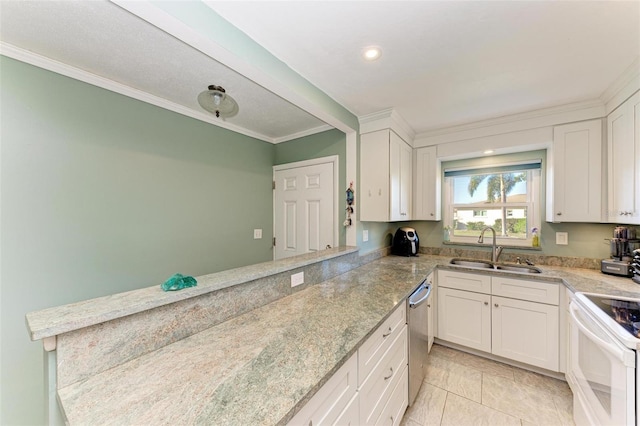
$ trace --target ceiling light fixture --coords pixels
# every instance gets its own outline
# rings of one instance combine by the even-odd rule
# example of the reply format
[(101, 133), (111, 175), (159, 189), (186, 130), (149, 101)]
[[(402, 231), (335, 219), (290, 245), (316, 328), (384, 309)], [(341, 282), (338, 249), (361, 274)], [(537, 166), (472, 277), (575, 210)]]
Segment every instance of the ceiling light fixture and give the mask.
[(486, 154), (490, 154), (494, 153), (494, 150), (486, 150), (482, 153)]
[(223, 87), (214, 85), (209, 85), (207, 90), (204, 91), (199, 94), (197, 99), (201, 107), (210, 112), (215, 114), (217, 117), (228, 118), (236, 115), (239, 109), (236, 101), (231, 96), (227, 95), (225, 90)]
[(380, 48), (375, 46), (370, 46), (372, 47), (368, 47), (363, 50), (363, 56), (365, 60), (369, 61), (373, 61), (379, 59), (381, 55), (381, 50)]

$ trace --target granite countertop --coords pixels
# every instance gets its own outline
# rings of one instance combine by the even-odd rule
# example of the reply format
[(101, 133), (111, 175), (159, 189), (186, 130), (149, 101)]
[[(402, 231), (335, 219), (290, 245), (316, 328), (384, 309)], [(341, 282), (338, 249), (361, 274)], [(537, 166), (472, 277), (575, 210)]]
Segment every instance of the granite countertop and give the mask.
[(58, 396), (69, 424), (233, 424), (252, 425), (286, 423), (316, 390), (356, 351), (358, 347), (390, 314), (437, 264), (442, 262), (442, 258), (422, 258), (418, 261), (409, 258), (385, 257), (320, 284), (308, 288), (94, 376), (87, 380), (59, 389)]
[[(483, 274), (481, 270), (448, 266), (449, 257), (425, 256), (410, 258), (389, 256), (365, 265), (320, 284), (315, 285), (94, 376), (58, 390), (58, 396), (69, 424), (285, 424), (355, 351), (359, 346), (436, 266)], [(597, 271), (541, 266), (544, 274), (529, 278), (566, 283), (572, 290), (640, 297), (640, 287), (628, 279), (606, 276)]]
[(26, 324), (32, 340), (38, 340), (119, 318), (233, 286), (238, 284), (303, 267), (318, 262), (357, 252), (357, 247), (343, 246), (275, 261), (270, 261), (196, 277), (199, 285), (179, 291), (163, 292), (159, 285), (50, 308), (26, 314)]

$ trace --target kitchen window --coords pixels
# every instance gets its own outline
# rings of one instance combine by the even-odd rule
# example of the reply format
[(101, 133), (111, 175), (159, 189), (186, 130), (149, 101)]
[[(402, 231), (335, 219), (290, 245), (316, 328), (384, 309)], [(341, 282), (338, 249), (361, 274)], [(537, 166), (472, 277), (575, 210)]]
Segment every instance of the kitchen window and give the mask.
[[(532, 228), (540, 229), (540, 188), (541, 160), (522, 163), (497, 165), (478, 168), (445, 169), (444, 175), (445, 217), (445, 226), (450, 228), (450, 242), (476, 244), (482, 229), (488, 226), (495, 230), (498, 244), (509, 246), (532, 246)], [(486, 238), (484, 242), (491, 243), (491, 238)]]

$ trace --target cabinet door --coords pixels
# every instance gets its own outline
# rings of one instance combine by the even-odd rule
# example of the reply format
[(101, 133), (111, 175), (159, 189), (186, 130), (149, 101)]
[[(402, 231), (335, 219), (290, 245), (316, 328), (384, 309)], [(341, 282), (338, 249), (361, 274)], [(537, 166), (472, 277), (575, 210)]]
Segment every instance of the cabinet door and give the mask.
[(437, 221), (441, 220), (441, 190), (440, 165), (437, 159), (437, 150), (436, 146), (415, 149), (415, 158), (413, 170), (414, 179), (413, 220), (432, 220)]
[(359, 415), (359, 395), (356, 393), (349, 404), (335, 421), (332, 425), (339, 426), (357, 426), (360, 424)]
[(492, 353), (496, 355), (554, 371), (559, 371), (559, 308), (555, 306), (494, 296), (492, 296)]
[(401, 221), (410, 220), (411, 194), (411, 174), (412, 152), (411, 147), (407, 144), (395, 133), (391, 131), (389, 137), (389, 159), (390, 221)]
[(401, 209), (401, 184), (402, 150), (402, 141), (394, 132), (390, 132), (389, 147), (389, 188), (390, 194), (390, 221), (398, 221), (403, 220)]
[(339, 417), (352, 415), (351, 411), (347, 414), (343, 414), (356, 394), (357, 384), (357, 356), (355, 353), (318, 391), (294, 417), (288, 424), (289, 426), (306, 425), (333, 425)]
[(389, 199), (390, 195), (389, 188), (390, 179), (389, 160), (390, 150), (389, 143), (389, 130), (382, 130), (361, 135), (360, 159), (361, 157), (360, 174), (360, 180), (361, 190), (359, 212), (361, 221), (373, 221), (380, 222), (389, 221), (390, 208)]
[(602, 218), (602, 127), (601, 120), (582, 122), (554, 127), (553, 154), (553, 190), (551, 200), (553, 207), (551, 211), (553, 217), (547, 217), (547, 221), (560, 222), (600, 222)]
[(409, 145), (402, 141), (401, 140), (400, 147), (400, 212), (401, 220), (411, 220), (412, 192), (412, 156), (413, 150)]
[(381, 414), (398, 382), (403, 381), (408, 381), (407, 370), (406, 368), (408, 359), (408, 346), (407, 327), (405, 326), (402, 332), (392, 344), (378, 364), (359, 389), (360, 407), (360, 424), (374, 424)]
[(490, 306), (491, 299), (490, 295), (439, 287), (438, 292), (438, 337), (441, 339), (487, 352), (491, 352), (491, 310)]
[(631, 224), (640, 224), (640, 92), (638, 92), (610, 114), (607, 119), (608, 153), (608, 203), (607, 214), (609, 222)]

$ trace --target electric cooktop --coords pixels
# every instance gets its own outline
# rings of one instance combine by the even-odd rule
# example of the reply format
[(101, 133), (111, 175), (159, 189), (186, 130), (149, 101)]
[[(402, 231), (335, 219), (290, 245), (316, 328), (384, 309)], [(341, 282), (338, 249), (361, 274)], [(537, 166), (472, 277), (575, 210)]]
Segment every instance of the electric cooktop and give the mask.
[(633, 336), (640, 339), (640, 301), (611, 298), (602, 296), (585, 294), (586, 297), (610, 317), (619, 324)]

